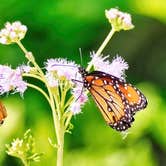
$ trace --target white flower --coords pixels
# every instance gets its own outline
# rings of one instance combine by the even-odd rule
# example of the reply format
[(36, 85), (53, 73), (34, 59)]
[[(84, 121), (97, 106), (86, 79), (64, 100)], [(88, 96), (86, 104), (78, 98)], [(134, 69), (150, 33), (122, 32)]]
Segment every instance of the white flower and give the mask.
[(19, 92), (22, 94), (24, 93), (24, 92), (27, 88), (26, 82), (22, 80), (22, 76), (20, 70), (18, 69), (14, 70), (12, 69), (8, 66), (6, 66), (0, 65), (0, 94), (3, 94), (10, 91)]
[(46, 70), (49, 72), (56, 72), (59, 77), (64, 77), (69, 80), (71, 80), (75, 78), (76, 78), (76, 76), (78, 72), (78, 64), (77, 66), (74, 62), (70, 61), (65, 60), (67, 59), (57, 58), (59, 59), (48, 59), (45, 65), (46, 65)]
[(0, 43), (3, 44), (9, 44), (17, 42), (24, 38), (25, 34), (26, 34), (27, 28), (26, 26), (21, 24), (21, 22), (17, 21), (12, 23), (8, 22), (5, 24), (5, 28), (0, 31)]
[(43, 153), (37, 153), (35, 147), (35, 141), (31, 133), (30, 134), (30, 130), (31, 129), (27, 130), (22, 139), (17, 138), (12, 141), (11, 144), (6, 144), (7, 150), (8, 151), (6, 151), (8, 155), (10, 155), (14, 157), (20, 158), (20, 159), (25, 161), (25, 163), (31, 163), (33, 161), (37, 162), (37, 160), (38, 162), (40, 158), (42, 154)]
[(131, 15), (127, 13), (122, 12), (117, 9), (113, 8), (109, 9), (111, 10), (105, 10), (105, 14), (107, 19), (108, 19), (115, 31), (119, 31), (123, 29), (124, 30), (129, 30), (134, 28), (134, 25), (132, 23)]
[(18, 148), (22, 147), (23, 142), (24, 141), (19, 139), (19, 138), (16, 138), (16, 140), (15, 138), (11, 144), (12, 145), (11, 148), (12, 146), (12, 151), (16, 151)]
[(122, 57), (118, 56), (117, 56), (113, 59), (111, 63), (107, 60), (109, 56), (104, 57), (100, 56), (98, 56), (94, 53), (91, 54), (92, 59), (91, 62), (93, 65), (95, 70), (102, 71), (106, 73), (110, 74), (119, 78), (124, 79), (125, 77), (125, 70), (127, 70), (129, 66), (128, 65)]

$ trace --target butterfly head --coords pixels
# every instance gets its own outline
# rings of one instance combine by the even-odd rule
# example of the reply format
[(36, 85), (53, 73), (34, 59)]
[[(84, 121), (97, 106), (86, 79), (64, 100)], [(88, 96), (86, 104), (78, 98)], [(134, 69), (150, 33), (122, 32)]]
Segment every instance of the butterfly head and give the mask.
[(83, 76), (81, 77), (85, 77), (88, 73), (83, 67), (79, 67), (78, 69), (79, 73)]

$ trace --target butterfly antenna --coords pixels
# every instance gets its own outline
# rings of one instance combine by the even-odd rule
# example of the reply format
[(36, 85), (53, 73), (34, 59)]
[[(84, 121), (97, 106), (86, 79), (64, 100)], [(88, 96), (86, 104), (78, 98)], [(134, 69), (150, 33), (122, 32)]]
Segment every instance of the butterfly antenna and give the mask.
[[(79, 48), (80, 60), (81, 61), (81, 66), (82, 66), (82, 51), (81, 48)], [(75, 74), (75, 78), (77, 77), (77, 73)], [(74, 80), (77, 81), (76, 79), (73, 79)], [(78, 82), (80, 82), (78, 81)]]
[(82, 56), (82, 51), (80, 47), (79, 49), (80, 57), (81, 65), (81, 67), (83, 63)]
[(75, 102), (77, 102), (83, 93), (84, 89), (83, 85), (81, 91), (79, 95), (75, 100)]

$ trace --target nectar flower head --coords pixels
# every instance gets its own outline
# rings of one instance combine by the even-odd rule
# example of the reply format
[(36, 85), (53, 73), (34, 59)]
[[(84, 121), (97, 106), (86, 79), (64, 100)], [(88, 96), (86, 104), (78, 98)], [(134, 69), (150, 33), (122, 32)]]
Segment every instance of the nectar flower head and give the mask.
[(80, 103), (76, 102), (73, 102), (70, 106), (70, 108), (71, 112), (75, 115), (81, 113), (81, 107)]
[(127, 13), (122, 12), (115, 8), (111, 8), (110, 10), (105, 10), (105, 14), (107, 19), (108, 19), (115, 31), (125, 30), (129, 30), (134, 28), (134, 25), (132, 23), (131, 15)]
[(129, 67), (127, 63), (128, 62), (124, 62), (126, 61), (121, 57), (117, 55), (118, 56), (114, 57), (110, 65), (110, 69), (108, 70), (110, 70), (110, 74), (111, 74), (119, 78), (120, 78), (124, 79), (125, 77), (125, 69), (126, 71)]
[(48, 82), (48, 85), (53, 88), (53, 87), (57, 87), (58, 85), (58, 80), (54, 74), (53, 72), (47, 72), (45, 76)]
[(21, 159), (25, 161), (27, 161), (27, 163), (29, 163), (33, 161), (37, 162), (40, 161), (40, 157), (42, 156), (42, 153), (38, 153), (36, 152), (35, 141), (31, 133), (30, 129), (26, 131), (23, 138), (21, 139), (17, 138), (12, 141), (11, 144), (6, 144), (7, 149), (7, 153), (8, 155), (16, 157)]
[(45, 65), (46, 65), (46, 68), (47, 72), (54, 72), (56, 73), (58, 77), (65, 77), (66, 79), (71, 81), (71, 80), (75, 78), (77, 73), (78, 73), (78, 64), (77, 66), (74, 62), (70, 61), (65, 60), (67, 59), (57, 58), (59, 59), (48, 59)]
[(72, 95), (74, 96), (74, 100), (70, 107), (70, 109), (74, 115), (80, 113), (81, 111), (82, 106), (87, 102), (88, 98), (87, 94), (83, 91), (82, 87), (82, 83), (81, 86), (79, 82), (75, 84), (75, 86), (72, 90)]
[(16, 69), (20, 70), (21, 73), (30, 73), (30, 72), (32, 69), (33, 68), (28, 65), (24, 65), (24, 64), (20, 66)]
[(24, 93), (24, 92), (27, 88), (26, 82), (22, 80), (22, 76), (20, 70), (18, 69), (15, 70), (10, 68), (11, 67), (7, 66), (0, 65), (0, 94), (3, 94), (10, 91), (19, 92), (22, 94)]
[(0, 43), (3, 44), (8, 44), (15, 43), (19, 41), (24, 38), (25, 34), (26, 34), (27, 28), (26, 26), (21, 24), (21, 22), (17, 21), (12, 23), (8, 22), (5, 24), (5, 28), (3, 29), (1, 29), (0, 34)]
[(15, 138), (11, 144), (10, 152), (9, 150), (8, 152), (9, 154), (15, 152), (16, 151), (18, 152), (17, 153), (21, 154), (22, 152), (17, 151), (17, 150), (21, 148), (23, 144), (23, 140), (21, 140), (18, 138), (16, 138), (16, 140)]
[(107, 73), (122, 79), (126, 78), (125, 77), (125, 70), (129, 69), (128, 68), (128, 65), (122, 57), (118, 56), (117, 56), (113, 59), (111, 63), (107, 60), (109, 56), (101, 57), (103, 56), (98, 56), (94, 53), (91, 54), (92, 59), (91, 62), (93, 65), (95, 70), (102, 71), (106, 72)]

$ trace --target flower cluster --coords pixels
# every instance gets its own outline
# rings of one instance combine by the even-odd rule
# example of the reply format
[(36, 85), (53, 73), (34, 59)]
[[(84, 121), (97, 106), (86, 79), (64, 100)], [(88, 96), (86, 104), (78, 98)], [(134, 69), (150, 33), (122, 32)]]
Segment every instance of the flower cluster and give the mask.
[(37, 162), (40, 161), (40, 156), (41, 158), (42, 153), (36, 153), (35, 150), (35, 141), (31, 133), (31, 131), (29, 128), (25, 133), (23, 139), (19, 139), (19, 138), (14, 139), (12, 143), (10, 144), (12, 145), (7, 144), (6, 146), (8, 150), (7, 151), (8, 155), (10, 155), (21, 159), (25, 165), (30, 162), (33, 161)]
[(21, 24), (21, 22), (17, 21), (12, 23), (8, 22), (6, 23), (5, 28), (0, 31), (0, 43), (5, 44), (9, 44), (17, 42), (24, 38), (25, 34), (26, 34), (27, 28), (26, 26)]
[(22, 94), (24, 93), (24, 92), (27, 88), (26, 82), (22, 80), (22, 75), (19, 69), (13, 70), (15, 69), (10, 68), (9, 66), (1, 65), (0, 66), (0, 94), (3, 94), (10, 91), (19, 92)]
[(125, 79), (125, 70), (127, 70), (129, 66), (128, 65), (122, 57), (118, 56), (114, 57), (111, 63), (107, 60), (109, 57), (110, 56), (101, 57), (103, 56), (98, 56), (94, 53), (92, 53), (91, 56), (92, 59), (91, 62), (93, 65), (95, 70), (103, 71), (107, 73), (122, 79)]
[[(13, 138), (13, 143), (12, 141), (11, 146), (8, 152), (8, 154), (12, 154), (16, 152), (21, 155), (22, 155), (21, 149), (23, 145), (23, 140), (18, 138), (14, 139)], [(9, 147), (9, 146), (8, 145), (8, 147)]]
[(45, 67), (47, 71), (46, 76), (47, 79), (50, 86), (53, 87), (58, 85), (58, 79), (62, 79), (60, 80), (66, 79), (70, 81), (75, 78), (78, 72), (78, 64), (77, 66), (74, 62), (70, 61), (65, 60), (67, 59), (60, 58), (56, 58), (58, 59), (48, 59), (46, 63), (45, 62)]
[(132, 23), (131, 16), (130, 14), (119, 11), (118, 9), (113, 8), (109, 10), (105, 10), (105, 14), (107, 19), (108, 19), (115, 31), (125, 30), (129, 30), (135, 27), (134, 26)]
[[(72, 112), (73, 114), (77, 114), (81, 112), (81, 108), (87, 100), (87, 96), (83, 90), (83, 83), (79, 83), (82, 81), (80, 74), (78, 74), (78, 65), (71, 61), (67, 61), (66, 59), (59, 58), (57, 59), (49, 59), (45, 64), (47, 72), (46, 73), (46, 77), (50, 87), (56, 87), (61, 84), (61, 81), (68, 80), (70, 83), (70, 88), (72, 88), (72, 91), (73, 99), (69, 108)], [(73, 88), (73, 84), (74, 82), (74, 87)], [(74, 80), (76, 81), (73, 82), (73, 79)]]

